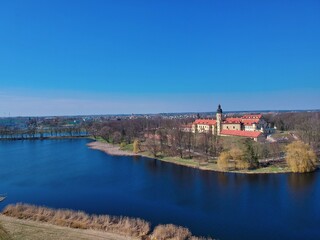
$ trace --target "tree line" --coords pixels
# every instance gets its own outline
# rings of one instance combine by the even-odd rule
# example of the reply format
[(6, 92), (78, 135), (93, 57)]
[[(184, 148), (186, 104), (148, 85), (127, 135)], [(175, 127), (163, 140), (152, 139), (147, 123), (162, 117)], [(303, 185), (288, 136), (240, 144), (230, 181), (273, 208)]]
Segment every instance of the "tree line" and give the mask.
[(304, 142), (308, 144), (315, 149), (318, 149), (320, 146), (320, 112), (294, 112), (290, 113), (286, 113), (268, 114), (264, 115), (265, 119), (269, 122), (276, 126), (278, 130), (283, 131), (292, 131), (297, 134), (298, 137)]
[(113, 144), (132, 144), (136, 139), (141, 143), (140, 148), (149, 152), (155, 157), (178, 156), (185, 159), (200, 158), (207, 161), (217, 158), (221, 152), (234, 148), (243, 149), (249, 149), (255, 157), (254, 159), (272, 157), (277, 158), (281, 152), (281, 147), (278, 143), (268, 144), (257, 143), (247, 139), (243, 139), (217, 136), (210, 133), (193, 133), (189, 131), (185, 131), (184, 125), (190, 123), (195, 119), (165, 119), (159, 117), (150, 119), (145, 118), (133, 119), (127, 119), (115, 121), (93, 122), (88, 126), (88, 130), (91, 135), (96, 138), (101, 138), (106, 141)]
[[(134, 144), (135, 153), (139, 150), (150, 152), (155, 157), (177, 156), (181, 158), (188, 159), (198, 158), (207, 161), (222, 159), (219, 163), (220, 169), (253, 169), (259, 166), (259, 159), (276, 159), (283, 158), (287, 150), (286, 143), (255, 142), (249, 139), (217, 136), (210, 133), (193, 133), (189, 131), (185, 131), (184, 125), (192, 123), (195, 120), (191, 118), (179, 119), (165, 119), (160, 116), (159, 117), (147, 118), (127, 119), (108, 121), (91, 122), (87, 129), (92, 136), (101, 138), (108, 142), (115, 144)], [(282, 131), (292, 131), (301, 141), (305, 143), (313, 149), (319, 148), (320, 120), (320, 114), (316, 112), (309, 113), (306, 112), (302, 113), (287, 113), (269, 114), (265, 115), (265, 119), (270, 123)]]

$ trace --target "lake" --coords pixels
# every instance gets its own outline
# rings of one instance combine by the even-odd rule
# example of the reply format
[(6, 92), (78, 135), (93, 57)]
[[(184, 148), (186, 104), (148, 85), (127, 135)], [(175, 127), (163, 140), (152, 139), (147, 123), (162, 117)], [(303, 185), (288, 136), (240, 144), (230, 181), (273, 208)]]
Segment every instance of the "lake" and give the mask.
[(176, 165), (142, 157), (127, 157), (111, 156), (96, 150), (89, 149), (86, 145), (90, 140), (86, 139), (64, 139), (60, 140), (0, 141), (0, 193), (7, 193), (8, 197), (0, 206), (2, 209), (6, 204), (21, 202), (57, 208), (68, 208), (98, 214), (122, 215), (142, 218), (149, 221), (154, 225), (161, 223), (171, 223), (188, 227), (194, 235), (210, 236), (221, 239), (320, 239), (320, 176), (319, 171), (308, 174), (286, 174), (252, 175), (208, 172)]

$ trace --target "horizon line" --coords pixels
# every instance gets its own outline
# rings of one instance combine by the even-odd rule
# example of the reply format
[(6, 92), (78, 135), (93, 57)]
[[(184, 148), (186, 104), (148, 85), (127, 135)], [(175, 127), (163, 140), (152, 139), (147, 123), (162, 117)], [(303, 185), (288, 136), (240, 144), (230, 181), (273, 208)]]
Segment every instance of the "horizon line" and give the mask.
[[(198, 112), (192, 111), (190, 112), (169, 112), (147, 113), (118, 113), (88, 114), (78, 114), (62, 115), (56, 114), (58, 115), (26, 115), (4, 116), (0, 116), (0, 118), (22, 118), (47, 117), (77, 117), (98, 116), (124, 116), (145, 115), (149, 115), (170, 114), (198, 114), (211, 113), (215, 113), (215, 111), (204, 111)], [(316, 112), (320, 111), (320, 109), (284, 109), (274, 110), (268, 109), (270, 110), (233, 110), (223, 111), (223, 113), (237, 113), (248, 112), (255, 113), (259, 112), (262, 113), (283, 112)]]

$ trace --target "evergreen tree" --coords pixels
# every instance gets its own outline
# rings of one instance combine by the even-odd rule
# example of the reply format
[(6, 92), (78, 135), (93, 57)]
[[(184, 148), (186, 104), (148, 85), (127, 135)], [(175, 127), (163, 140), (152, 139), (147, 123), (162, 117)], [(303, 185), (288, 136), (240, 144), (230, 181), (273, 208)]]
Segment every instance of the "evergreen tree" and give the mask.
[(254, 168), (258, 167), (259, 163), (258, 161), (258, 157), (254, 149), (252, 140), (248, 139), (245, 139), (244, 144), (244, 160), (248, 162), (249, 166), (249, 168)]

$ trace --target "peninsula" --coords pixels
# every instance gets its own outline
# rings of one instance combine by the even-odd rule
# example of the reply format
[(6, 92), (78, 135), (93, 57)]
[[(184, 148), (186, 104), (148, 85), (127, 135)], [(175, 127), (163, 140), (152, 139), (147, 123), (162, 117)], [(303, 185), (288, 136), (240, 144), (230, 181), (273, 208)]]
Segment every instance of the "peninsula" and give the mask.
[[(293, 119), (287, 119), (286, 114), (278, 114), (274, 116), (270, 114), (252, 113), (247, 113), (243, 115), (224, 115), (220, 103), (216, 112), (216, 118), (202, 118), (198, 116), (196, 119), (184, 118), (180, 120), (174, 119), (149, 119), (145, 122), (140, 118), (130, 118), (125, 120), (108, 122), (104, 124), (93, 125), (90, 130), (95, 141), (88, 144), (90, 148), (103, 151), (111, 155), (134, 156), (142, 156), (176, 164), (211, 171), (242, 173), (250, 174), (267, 173), (308, 172), (317, 169), (319, 164), (319, 132), (310, 132), (314, 125), (307, 126), (308, 129), (304, 129), (303, 124), (294, 123), (292, 129), (286, 129), (279, 123), (286, 124)], [(305, 151), (310, 153), (305, 159), (299, 157), (288, 164), (287, 153), (296, 142), (300, 142), (296, 156)], [(296, 113), (297, 121), (308, 121), (309, 113)], [(297, 170), (293, 165), (297, 165), (297, 161), (302, 161), (301, 169)], [(317, 119), (316, 114), (310, 114), (313, 118)]]

